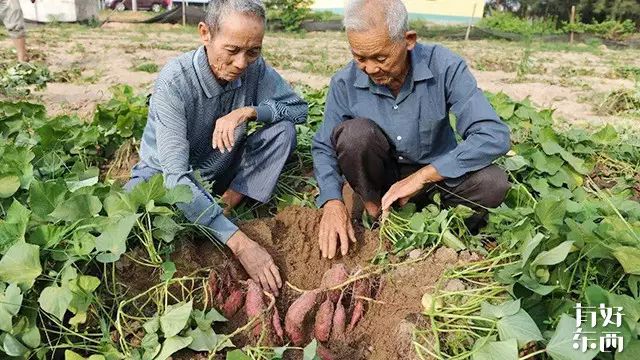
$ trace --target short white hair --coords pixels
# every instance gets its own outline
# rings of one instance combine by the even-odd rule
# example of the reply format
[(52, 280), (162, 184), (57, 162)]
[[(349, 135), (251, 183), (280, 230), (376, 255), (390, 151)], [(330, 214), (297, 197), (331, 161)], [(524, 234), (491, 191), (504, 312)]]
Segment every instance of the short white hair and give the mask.
[(209, 3), (209, 6), (205, 16), (205, 23), (210, 27), (211, 31), (215, 33), (219, 31), (221, 22), (224, 17), (233, 12), (237, 12), (252, 15), (262, 20), (265, 25), (266, 23), (266, 12), (264, 4), (261, 0), (214, 0)]
[(343, 23), (346, 31), (357, 31), (355, 32), (367, 31), (380, 25), (372, 14), (363, 10), (367, 5), (373, 2), (381, 10), (387, 26), (390, 38), (394, 41), (398, 41), (402, 40), (409, 29), (408, 20), (408, 12), (404, 4), (401, 0), (348, 0), (345, 6)]

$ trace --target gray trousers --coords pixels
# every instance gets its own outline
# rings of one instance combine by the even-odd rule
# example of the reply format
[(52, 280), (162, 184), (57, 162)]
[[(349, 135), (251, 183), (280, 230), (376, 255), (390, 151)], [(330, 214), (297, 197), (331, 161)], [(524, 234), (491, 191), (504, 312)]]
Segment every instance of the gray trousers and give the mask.
[[(262, 202), (268, 202), (274, 190), (281, 172), (288, 158), (296, 146), (296, 133), (294, 124), (284, 121), (266, 126), (236, 143), (237, 150), (233, 152), (233, 161), (229, 161), (229, 166), (225, 168), (216, 167), (216, 171), (208, 171), (211, 169), (196, 169), (207, 175), (206, 180), (214, 182), (213, 191), (219, 195), (228, 189), (234, 190), (252, 199)], [(203, 218), (203, 214), (208, 214), (207, 209), (216, 205), (213, 197), (190, 175), (190, 186), (194, 195), (193, 201), (189, 204), (179, 204), (178, 206), (188, 220), (205, 225), (210, 225), (208, 219)], [(142, 161), (132, 168), (131, 180), (123, 187), (128, 191), (138, 184), (163, 171), (149, 166)]]
[[(388, 139), (380, 127), (369, 119), (358, 118), (344, 121), (335, 128), (332, 134), (332, 142), (336, 151), (339, 167), (346, 180), (363, 201), (370, 201), (379, 204), (384, 193), (396, 182), (418, 171), (425, 164), (400, 164)], [(477, 212), (466, 221), (467, 226), (473, 233), (486, 224), (487, 208), (495, 208), (502, 203), (510, 186), (505, 171), (495, 165), (490, 165), (482, 169), (467, 174), (453, 182), (442, 181), (429, 186), (410, 201), (421, 207), (432, 201), (435, 194), (440, 192), (442, 204), (451, 207), (461, 203), (473, 209)]]
[(25, 23), (23, 18), (23, 14), (18, 0), (0, 0), (0, 17), (11, 38), (25, 38)]

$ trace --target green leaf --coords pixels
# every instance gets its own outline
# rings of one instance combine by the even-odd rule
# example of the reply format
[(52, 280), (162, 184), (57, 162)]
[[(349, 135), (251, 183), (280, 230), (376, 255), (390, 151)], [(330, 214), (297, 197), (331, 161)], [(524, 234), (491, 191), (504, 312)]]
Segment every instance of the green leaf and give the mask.
[(504, 341), (489, 341), (486, 339), (479, 339), (474, 345), (473, 349), (472, 360), (518, 360), (518, 346), (516, 340), (512, 339)]
[(112, 226), (108, 226), (104, 232), (97, 238), (95, 246), (97, 251), (101, 253), (97, 257), (98, 261), (106, 263), (114, 262), (118, 260), (122, 254), (126, 253), (126, 241), (138, 217), (138, 214), (134, 214), (113, 219), (113, 223)]
[(636, 275), (640, 275), (640, 250), (638, 247), (620, 246), (615, 248), (613, 252), (614, 257), (619, 261), (623, 268), (626, 273)]
[(57, 319), (62, 321), (67, 310), (73, 298), (73, 294), (69, 288), (65, 286), (61, 287), (57, 285), (53, 285), (43, 289), (39, 297), (38, 302), (43, 310), (57, 318)]
[(229, 321), (225, 317), (218, 312), (214, 307), (210, 311), (205, 314), (205, 312), (201, 310), (195, 309), (192, 312), (192, 317), (196, 322), (196, 323), (200, 329), (205, 330), (212, 327), (213, 322), (224, 322)]
[(177, 271), (175, 263), (174, 263), (170, 261), (166, 261), (161, 265), (162, 271), (161, 281), (169, 281)]
[(504, 166), (505, 170), (510, 171), (516, 171), (526, 167), (530, 165), (528, 161), (522, 156), (518, 155), (510, 157), (509, 157), (504, 160)]
[(87, 358), (85, 358), (82, 356), (70, 350), (65, 350), (65, 360), (106, 360), (105, 356), (101, 355), (92, 355)]
[(10, 284), (0, 296), (0, 329), (6, 332), (10, 332), (13, 326), (12, 321), (13, 316), (17, 315), (22, 305), (23, 296), (20, 290), (16, 284)]
[(500, 340), (516, 339), (519, 347), (524, 347), (529, 341), (539, 341), (543, 340), (542, 335), (536, 324), (526, 311), (521, 309), (514, 314), (506, 316), (498, 320), (497, 324)]
[(160, 353), (154, 360), (165, 360), (178, 351), (187, 347), (191, 343), (193, 339), (190, 337), (185, 337), (173, 336), (166, 339), (162, 345), (162, 349)]
[(538, 233), (532, 238), (528, 238), (521, 248), (522, 258), (521, 263), (523, 267), (529, 259), (534, 250), (535, 250), (544, 238), (544, 234)]
[(32, 326), (23, 333), (21, 337), (22, 342), (27, 346), (33, 349), (38, 348), (41, 343), (41, 338), (40, 333), (38, 327), (34, 326)]
[(578, 158), (572, 154), (563, 149), (564, 150), (560, 152), (560, 156), (578, 173), (583, 175), (587, 175), (589, 172), (589, 170), (585, 168), (585, 163), (583, 159)]
[(614, 127), (608, 124), (590, 136), (590, 139), (597, 143), (604, 144), (612, 144), (618, 140), (618, 134)]
[(0, 219), (0, 252), (4, 253), (9, 247), (18, 242), (24, 242), (26, 229), (30, 219), (31, 212), (15, 199), (7, 211), (5, 220)]
[(29, 353), (29, 349), (23, 345), (23, 344), (10, 334), (6, 333), (4, 338), (3, 345), (4, 352), (9, 356), (20, 357), (24, 356)]
[(159, 330), (160, 326), (159, 318), (157, 315), (152, 318), (143, 324), (143, 327), (147, 333), (155, 333)]
[(312, 360), (317, 359), (317, 350), (318, 344), (316, 339), (314, 339), (304, 348), (303, 353), (303, 360)]
[(8, 175), (4, 176), (0, 176), (0, 198), (8, 198), (14, 195), (16, 191), (20, 188), (21, 183), (19, 177), (15, 175)]
[(31, 288), (37, 277), (41, 274), (42, 270), (39, 257), (39, 247), (35, 245), (23, 243), (17, 243), (12, 246), (0, 260), (0, 280), (9, 283), (15, 283), (23, 288)]
[(571, 250), (573, 245), (573, 241), (565, 241), (554, 248), (550, 250), (539, 253), (532, 263), (532, 266), (547, 265), (555, 265), (565, 260), (567, 256)]
[(189, 346), (189, 349), (196, 351), (212, 351), (216, 346), (218, 341), (218, 337), (210, 326), (206, 331), (198, 327), (190, 330), (185, 334), (193, 339), (193, 340)]
[(98, 197), (91, 195), (82, 194), (78, 195), (75, 195), (58, 205), (50, 215), (53, 219), (66, 221), (67, 222), (75, 222), (75, 221), (96, 216), (102, 210), (102, 205)]
[(167, 191), (165, 195), (159, 200), (159, 203), (173, 205), (177, 203), (188, 203), (192, 201), (193, 195), (192, 191), (188, 185), (178, 185), (173, 188)]
[(178, 334), (181, 330), (185, 328), (191, 314), (193, 302), (193, 300), (186, 303), (182, 302), (174, 305), (168, 305), (163, 315), (160, 316), (160, 325), (165, 337), (169, 338)]
[(568, 315), (563, 313), (555, 331), (546, 348), (546, 352), (555, 360), (591, 360), (598, 354), (598, 350), (587, 350), (586, 352), (582, 352), (573, 348), (574, 341), (573, 339), (576, 328), (576, 320)]
[(502, 102), (504, 103), (494, 104), (496, 112), (501, 118), (506, 120), (510, 119), (513, 115), (515, 110), (515, 105), (514, 103), (510, 103)]
[(164, 242), (169, 243), (173, 241), (177, 233), (184, 228), (177, 224), (171, 217), (165, 216), (156, 216), (153, 220), (153, 225), (155, 229), (153, 231), (153, 236), (164, 241)]
[(535, 214), (538, 221), (548, 230), (555, 233), (562, 224), (566, 213), (566, 204), (564, 200), (559, 200), (547, 198), (540, 199), (535, 207)]
[(142, 182), (136, 185), (130, 192), (129, 197), (132, 201), (135, 207), (137, 208), (140, 206), (146, 206), (147, 203), (152, 200), (156, 201), (161, 199), (165, 196), (166, 192), (162, 175), (160, 174), (156, 174), (147, 181)]
[(625, 344), (624, 348), (622, 352), (615, 352), (615, 360), (637, 360), (640, 353), (640, 340), (635, 338), (630, 340), (628, 344)]
[(245, 354), (245, 353), (238, 349), (227, 353), (226, 358), (226, 360), (251, 360), (251, 358)]
[(544, 152), (540, 151), (535, 151), (531, 156), (533, 163), (534, 168), (542, 173), (546, 173), (550, 175), (554, 175), (558, 172), (564, 163), (563, 159), (557, 156), (547, 156)]
[(521, 299), (516, 299), (518, 300), (507, 301), (501, 304), (493, 305), (485, 301), (481, 303), (481, 316), (486, 318), (499, 319), (508, 316), (516, 314), (520, 310), (521, 304)]

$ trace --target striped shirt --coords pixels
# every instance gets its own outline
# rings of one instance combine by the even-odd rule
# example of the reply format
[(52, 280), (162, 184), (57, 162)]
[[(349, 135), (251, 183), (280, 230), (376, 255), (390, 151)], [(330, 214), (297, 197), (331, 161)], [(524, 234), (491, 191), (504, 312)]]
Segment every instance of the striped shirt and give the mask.
[[(247, 106), (255, 107), (257, 114), (257, 121), (268, 124), (284, 121), (303, 124), (307, 116), (307, 105), (274, 70), (260, 58), (248, 67), (242, 75), (234, 81), (221, 86), (216, 80), (207, 59), (205, 48), (202, 46), (196, 50), (188, 52), (169, 62), (161, 71), (156, 81), (153, 95), (151, 99), (148, 118), (140, 148), (141, 161), (146, 165), (163, 173), (166, 187), (171, 188), (179, 184), (189, 185), (193, 189), (193, 170), (200, 170), (206, 180), (213, 180), (228, 168), (233, 158), (228, 152), (224, 154), (212, 147), (212, 136), (216, 120), (236, 109)], [(194, 191), (193, 205), (198, 204), (200, 217), (210, 218), (205, 223), (209, 224), (217, 238), (225, 243), (238, 228), (222, 215), (222, 210), (215, 202), (211, 203), (210, 195), (203, 191)]]

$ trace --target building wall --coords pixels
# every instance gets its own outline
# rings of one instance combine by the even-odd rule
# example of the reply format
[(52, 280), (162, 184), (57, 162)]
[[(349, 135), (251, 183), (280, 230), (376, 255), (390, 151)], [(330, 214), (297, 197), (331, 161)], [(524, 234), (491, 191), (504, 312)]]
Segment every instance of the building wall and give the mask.
[[(403, 0), (412, 19), (420, 19), (444, 23), (466, 23), (471, 19), (475, 4), (475, 14), (473, 17), (476, 21), (482, 18), (485, 0)], [(319, 11), (326, 10), (332, 11), (338, 13), (342, 13), (345, 4), (345, 0), (315, 0), (312, 8)]]
[(25, 19), (30, 21), (47, 22), (55, 21), (66, 22), (71, 22), (87, 20), (97, 16), (97, 13), (99, 4), (98, 0), (37, 0), (34, 4), (29, 0), (19, 0), (23, 13)]

